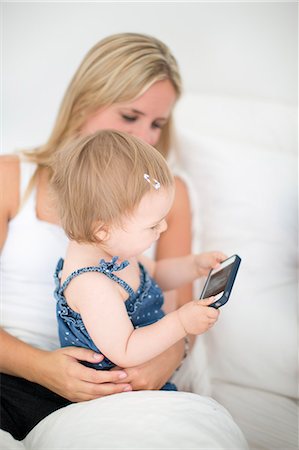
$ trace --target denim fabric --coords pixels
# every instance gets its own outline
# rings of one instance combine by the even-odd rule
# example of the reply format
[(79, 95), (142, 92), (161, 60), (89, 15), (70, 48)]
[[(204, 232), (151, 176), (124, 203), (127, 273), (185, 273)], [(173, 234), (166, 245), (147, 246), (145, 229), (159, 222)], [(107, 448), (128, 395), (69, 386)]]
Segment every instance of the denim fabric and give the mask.
[[(61, 286), (60, 279), (60, 273), (63, 267), (64, 259), (59, 259), (54, 276), (56, 286), (54, 294), (57, 302), (56, 309), (58, 324), (60, 342), (62, 347), (70, 346), (83, 347), (93, 350), (97, 352), (101, 352), (94, 343), (85, 327), (80, 314), (72, 310), (68, 305), (64, 296), (64, 291), (73, 278), (87, 272), (100, 272), (119, 284), (128, 292), (129, 296), (125, 302), (126, 310), (134, 328), (150, 325), (163, 317), (164, 313), (162, 309), (163, 301), (163, 294), (160, 288), (150, 276), (141, 263), (139, 263), (140, 273), (140, 285), (136, 292), (123, 280), (113, 273), (123, 270), (129, 263), (127, 261), (117, 264), (118, 257), (114, 256), (111, 261), (107, 262), (101, 259), (98, 266), (92, 266), (79, 269), (69, 275), (69, 276)], [(106, 357), (99, 363), (95, 363), (81, 362), (86, 366), (94, 368), (98, 370), (109, 370), (116, 365)], [(175, 385), (171, 383), (166, 383), (161, 390), (177, 390)]]

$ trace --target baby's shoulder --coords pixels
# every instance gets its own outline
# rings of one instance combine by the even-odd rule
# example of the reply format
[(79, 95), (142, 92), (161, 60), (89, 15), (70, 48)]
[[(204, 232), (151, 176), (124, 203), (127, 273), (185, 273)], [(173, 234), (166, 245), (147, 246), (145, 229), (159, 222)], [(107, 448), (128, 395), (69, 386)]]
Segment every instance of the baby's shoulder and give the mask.
[(62, 272), (61, 285), (63, 288), (63, 292), (68, 304), (74, 311), (79, 312), (86, 307), (87, 303), (90, 306), (95, 303), (100, 303), (108, 299), (117, 297), (119, 294), (117, 285), (101, 271), (99, 271), (97, 266), (90, 266), (86, 268), (85, 267), (71, 271), (70, 272), (69, 267), (64, 268)]

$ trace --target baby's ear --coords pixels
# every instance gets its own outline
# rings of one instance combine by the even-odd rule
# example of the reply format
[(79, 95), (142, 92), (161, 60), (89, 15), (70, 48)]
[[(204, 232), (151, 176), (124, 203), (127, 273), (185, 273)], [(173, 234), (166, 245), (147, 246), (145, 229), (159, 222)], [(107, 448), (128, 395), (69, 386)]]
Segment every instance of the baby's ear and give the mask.
[(109, 237), (109, 231), (108, 227), (103, 224), (98, 222), (95, 227), (95, 231), (94, 232), (96, 236), (99, 241), (104, 241), (108, 239)]

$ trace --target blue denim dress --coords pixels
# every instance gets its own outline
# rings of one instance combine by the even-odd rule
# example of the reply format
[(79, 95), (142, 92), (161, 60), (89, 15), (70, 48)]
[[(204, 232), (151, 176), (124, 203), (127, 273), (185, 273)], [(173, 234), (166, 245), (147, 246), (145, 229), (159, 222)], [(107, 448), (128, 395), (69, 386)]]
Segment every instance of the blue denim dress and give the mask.
[[(105, 275), (122, 286), (128, 292), (129, 296), (125, 303), (126, 309), (129, 317), (135, 329), (136, 328), (152, 324), (160, 319), (165, 315), (162, 309), (163, 301), (163, 294), (160, 288), (150, 276), (141, 263), (139, 263), (140, 273), (140, 285), (136, 292), (123, 280), (113, 273), (124, 269), (129, 263), (124, 260), (121, 264), (117, 264), (118, 257), (114, 256), (111, 261), (107, 262), (102, 259), (97, 266), (85, 267), (72, 272), (62, 285), (60, 279), (60, 274), (63, 267), (64, 259), (59, 259), (54, 276), (56, 286), (54, 294), (57, 302), (56, 309), (60, 342), (62, 347), (74, 346), (87, 348), (96, 352), (100, 352), (92, 340), (83, 322), (80, 314), (72, 310), (68, 305), (64, 296), (64, 292), (72, 279), (83, 273), (90, 272), (98, 272)], [(108, 370), (116, 366), (106, 357), (99, 363), (81, 362), (86, 366), (94, 368), (98, 370)], [(177, 390), (176, 386), (172, 383), (168, 382), (160, 389), (165, 390)]]

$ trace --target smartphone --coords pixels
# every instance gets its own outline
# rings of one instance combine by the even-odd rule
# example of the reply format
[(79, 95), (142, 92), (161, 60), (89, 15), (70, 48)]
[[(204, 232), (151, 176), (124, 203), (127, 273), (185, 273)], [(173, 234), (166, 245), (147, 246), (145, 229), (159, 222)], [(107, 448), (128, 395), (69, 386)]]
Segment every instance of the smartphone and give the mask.
[(222, 306), (228, 301), (238, 270), (240, 265), (241, 259), (238, 255), (234, 255), (219, 264), (221, 265), (215, 269), (211, 269), (204, 286), (201, 294), (199, 299), (207, 298), (212, 296), (216, 296), (215, 302), (209, 305), (210, 306), (216, 308), (216, 309)]

